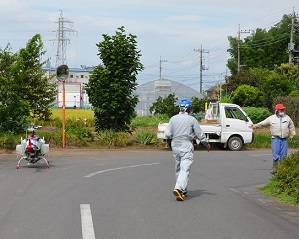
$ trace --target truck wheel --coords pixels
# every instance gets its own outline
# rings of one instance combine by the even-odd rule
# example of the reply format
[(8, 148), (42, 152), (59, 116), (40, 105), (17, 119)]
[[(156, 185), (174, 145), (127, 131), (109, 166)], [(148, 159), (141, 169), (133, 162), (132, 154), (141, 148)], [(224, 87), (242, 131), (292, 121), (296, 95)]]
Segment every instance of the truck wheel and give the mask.
[(234, 151), (238, 151), (242, 148), (243, 144), (243, 142), (241, 138), (236, 136), (234, 136), (230, 138), (228, 142), (228, 146), (230, 150)]

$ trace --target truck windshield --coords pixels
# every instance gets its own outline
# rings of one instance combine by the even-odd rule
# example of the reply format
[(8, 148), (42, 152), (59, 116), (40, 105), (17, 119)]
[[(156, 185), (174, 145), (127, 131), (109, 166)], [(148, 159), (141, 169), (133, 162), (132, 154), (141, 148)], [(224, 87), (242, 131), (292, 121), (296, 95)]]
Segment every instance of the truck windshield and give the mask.
[(240, 109), (231, 107), (225, 107), (225, 110), (226, 118), (232, 118), (246, 121), (247, 118)]

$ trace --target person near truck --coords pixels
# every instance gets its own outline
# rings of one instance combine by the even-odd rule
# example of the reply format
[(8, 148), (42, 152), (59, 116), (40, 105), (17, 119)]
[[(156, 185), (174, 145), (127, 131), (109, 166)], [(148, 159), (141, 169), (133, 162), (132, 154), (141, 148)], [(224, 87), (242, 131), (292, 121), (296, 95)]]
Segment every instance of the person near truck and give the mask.
[(207, 147), (208, 151), (210, 151), (210, 145), (208, 141), (197, 120), (193, 116), (189, 115), (191, 108), (191, 101), (187, 98), (183, 98), (179, 103), (180, 112), (176, 115), (171, 118), (165, 132), (167, 142), (170, 142), (169, 145), (172, 150), (173, 156), (175, 160), (175, 165), (176, 183), (174, 188), (173, 193), (178, 201), (184, 201), (184, 199), (188, 194), (187, 189), (187, 185), (190, 174), (190, 168), (193, 161), (194, 150), (193, 141), (195, 135), (200, 142)]
[(264, 120), (258, 123), (251, 126), (252, 129), (261, 128), (266, 126), (270, 126), (270, 132), (272, 136), (271, 141), (272, 152), (273, 164), (272, 173), (276, 173), (279, 162), (287, 156), (288, 144), (288, 135), (291, 143), (296, 133), (294, 124), (292, 120), (285, 112), (285, 108), (284, 104), (280, 103), (275, 106), (275, 113)]

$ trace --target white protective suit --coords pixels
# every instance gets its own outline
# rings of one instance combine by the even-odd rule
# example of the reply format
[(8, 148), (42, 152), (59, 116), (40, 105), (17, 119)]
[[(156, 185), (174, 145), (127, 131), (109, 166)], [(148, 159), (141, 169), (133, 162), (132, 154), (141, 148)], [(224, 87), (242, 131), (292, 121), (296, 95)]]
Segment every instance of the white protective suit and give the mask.
[(202, 131), (198, 122), (193, 116), (191, 116), (186, 112), (181, 112), (171, 118), (165, 132), (166, 139), (172, 139), (171, 144), (173, 155), (175, 160), (175, 164), (176, 182), (175, 189), (179, 189), (184, 193), (187, 189), (187, 185), (190, 173), (190, 168), (193, 161), (194, 150), (193, 141), (195, 135), (206, 147), (208, 144), (208, 142), (203, 131)]

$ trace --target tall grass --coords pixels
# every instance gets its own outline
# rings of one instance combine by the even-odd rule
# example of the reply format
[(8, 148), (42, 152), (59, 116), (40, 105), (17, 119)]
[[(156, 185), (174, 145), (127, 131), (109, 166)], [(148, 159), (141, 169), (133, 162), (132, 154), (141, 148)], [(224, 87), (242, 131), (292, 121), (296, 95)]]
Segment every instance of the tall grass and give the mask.
[(254, 139), (252, 143), (245, 146), (248, 148), (271, 148), (271, 135), (268, 133), (264, 133), (258, 132), (254, 134)]
[(105, 131), (98, 132), (97, 136), (98, 138), (98, 143), (100, 146), (104, 146), (109, 148), (122, 147), (128, 146), (132, 144), (131, 134), (124, 132), (115, 132), (111, 130), (107, 130)]
[(149, 130), (143, 129), (144, 130), (140, 130), (136, 131), (135, 138), (136, 142), (146, 145), (153, 144), (155, 143), (157, 139), (156, 134), (155, 132)]

